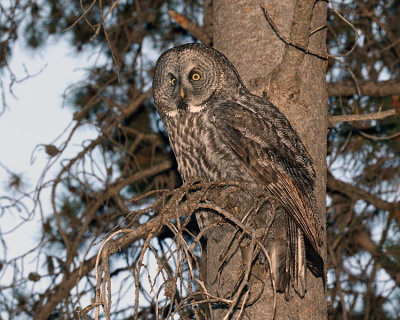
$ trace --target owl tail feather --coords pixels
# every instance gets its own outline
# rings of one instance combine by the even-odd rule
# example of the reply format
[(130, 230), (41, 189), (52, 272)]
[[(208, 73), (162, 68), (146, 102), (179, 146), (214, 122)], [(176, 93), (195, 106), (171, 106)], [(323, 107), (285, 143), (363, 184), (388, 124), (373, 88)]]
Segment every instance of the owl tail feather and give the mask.
[(276, 214), (272, 230), (271, 240), (269, 243), (268, 249), (270, 256), (272, 265), (271, 266), (271, 270), (275, 280), (276, 291), (284, 293), (287, 300), (290, 296), (290, 290), (291, 277), (294, 272), (293, 258), (292, 251), (290, 248), (291, 239), (290, 238), (290, 232), (288, 232), (288, 222), (289, 220), (287, 214), (282, 210)]
[(290, 255), (289, 264), (289, 271), (292, 285), (297, 294), (301, 297), (304, 297), (306, 290), (307, 283), (306, 280), (306, 256), (304, 238), (303, 234), (296, 224), (293, 220), (289, 218), (288, 221), (288, 231), (289, 243), (290, 243), (288, 251)]
[(281, 227), (276, 229), (287, 232), (275, 233), (269, 247), (272, 264), (271, 268), (274, 275), (276, 290), (285, 294), (285, 299), (290, 300), (290, 289), (292, 288), (300, 297), (304, 297), (307, 287), (307, 268), (312, 272), (315, 277), (322, 277), (325, 288), (324, 264), (323, 260), (318, 254), (293, 219), (288, 216), (283, 214), (276, 219), (276, 225)]
[(288, 286), (289, 288), (290, 277), (289, 270), (287, 262), (289, 261), (287, 253), (288, 253), (287, 246), (287, 242), (282, 239), (278, 238), (278, 239), (275, 238), (271, 245), (269, 249), (269, 253), (271, 258), (271, 270), (275, 280), (275, 284), (277, 292), (285, 292), (286, 295)]
[(326, 289), (326, 274), (324, 268), (324, 261), (314, 249), (310, 242), (309, 242), (307, 238), (304, 238), (305, 242), (306, 254), (307, 266), (308, 268), (315, 277), (322, 277), (324, 292)]

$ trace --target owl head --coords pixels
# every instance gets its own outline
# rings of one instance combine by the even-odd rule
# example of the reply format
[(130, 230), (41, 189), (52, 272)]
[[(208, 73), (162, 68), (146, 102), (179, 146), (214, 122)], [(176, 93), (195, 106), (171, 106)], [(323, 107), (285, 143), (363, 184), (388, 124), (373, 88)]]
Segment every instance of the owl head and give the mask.
[(161, 55), (157, 62), (153, 82), (153, 93), (157, 108), (161, 116), (174, 117), (187, 112), (200, 112), (209, 107), (217, 100), (224, 101), (238, 97), (240, 90), (247, 90), (244, 86), (236, 70), (226, 57), (216, 50), (202, 44), (191, 43), (175, 47), (168, 50)]

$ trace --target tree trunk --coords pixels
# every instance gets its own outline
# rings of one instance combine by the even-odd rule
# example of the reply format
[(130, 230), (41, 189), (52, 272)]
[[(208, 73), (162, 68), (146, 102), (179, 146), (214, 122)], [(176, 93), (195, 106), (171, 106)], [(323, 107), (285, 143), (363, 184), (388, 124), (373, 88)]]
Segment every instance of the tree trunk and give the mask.
[[(316, 194), (321, 214), (321, 221), (325, 226), (326, 144), (327, 122), (327, 91), (325, 79), (325, 55), (326, 28), (318, 28), (326, 26), (327, 2), (309, 0), (257, 1), (241, 0), (235, 1), (213, 0), (213, 43), (215, 48), (225, 54), (237, 69), (244, 82), (251, 92), (270, 100), (285, 114), (302, 139), (313, 158), (317, 175)], [(290, 301), (286, 301), (283, 294), (277, 294), (277, 306), (275, 319), (327, 319), (326, 298), (321, 278), (316, 278), (307, 270), (307, 291), (303, 299), (292, 292)], [(268, 281), (264, 292), (254, 305), (246, 307), (243, 319), (273, 319), (273, 294)], [(208, 268), (214, 268), (221, 243), (216, 242), (208, 244)], [(237, 273), (241, 263), (237, 261), (231, 264), (231, 275)], [(214, 313), (214, 318), (219, 318), (222, 313)], [(265, 8), (265, 16), (260, 4)], [(229, 271), (225, 276), (229, 277)]]

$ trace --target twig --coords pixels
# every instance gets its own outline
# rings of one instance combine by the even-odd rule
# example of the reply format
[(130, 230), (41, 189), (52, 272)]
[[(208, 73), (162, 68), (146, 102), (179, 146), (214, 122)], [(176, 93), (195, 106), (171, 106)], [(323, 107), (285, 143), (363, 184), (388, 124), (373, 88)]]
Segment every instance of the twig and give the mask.
[[(101, 256), (102, 258), (102, 270), (104, 265), (107, 265), (104, 260), (108, 255), (107, 254), (108, 252), (103, 253), (103, 249), (114, 236), (120, 233), (129, 232), (133, 232), (133, 230), (129, 229), (122, 229), (115, 232), (108, 237), (103, 243), (98, 251), (96, 259), (95, 268), (96, 284), (97, 282), (96, 291), (96, 302), (97, 304), (96, 309), (95, 320), (99, 319), (99, 306), (103, 305), (104, 310), (109, 314), (109, 311), (110, 305), (106, 303), (106, 301), (105, 296), (100, 295), (100, 287), (101, 279), (99, 276), (98, 270), (98, 266), (100, 259)], [(110, 281), (109, 276), (109, 269), (105, 272), (106, 274), (106, 279), (109, 280), (102, 283), (104, 284)], [(104, 291), (103, 289), (103, 293), (105, 293)], [(109, 302), (110, 304), (110, 299)]]
[[(110, 11), (105, 15), (103, 15), (103, 7), (102, 0), (99, 0), (99, 4), (100, 12), (101, 23), (106, 40), (109, 46), (110, 51), (116, 68), (116, 70), (118, 81), (120, 81), (120, 67), (118, 63), (117, 55), (112, 44), (108, 34), (107, 30), (105, 26), (105, 19), (110, 12)], [(111, 6), (110, 10), (114, 7), (112, 6)], [(117, 3), (119, 2), (117, 1), (116, 1)]]
[[(247, 260), (245, 272), (245, 276), (244, 276), (240, 285), (240, 286), (236, 292), (232, 303), (227, 313), (224, 318), (224, 320), (227, 320), (232, 313), (242, 295), (242, 292), (245, 287), (248, 283), (248, 278), (249, 278), (252, 266), (253, 258), (253, 253), (255, 245), (256, 238), (254, 229), (253, 231), (252, 229), (251, 236), (251, 242), (249, 248), (250, 249), (247, 256)], [(243, 304), (244, 305), (246, 301), (247, 297), (247, 295), (246, 294), (246, 299), (244, 299)]]
[[(89, 11), (93, 8), (94, 4), (98, 1), (96, 0), (94, 0), (89, 6), (75, 22), (71, 25), (63, 30), (62, 31), (64, 32), (69, 30), (73, 28), (78, 22), (84, 18), (86, 19), (85, 17)], [(93, 26), (89, 23), (88, 22), (89, 26), (91, 26), (93, 29)]]
[[(242, 231), (248, 235), (253, 239), (252, 229), (245, 225), (234, 216), (230, 213), (223, 209), (217, 206), (209, 204), (202, 204), (202, 203), (197, 206), (198, 209), (206, 209), (215, 211), (222, 215), (226, 219), (231, 222), (236, 226), (242, 229)], [(255, 240), (259, 248), (264, 254), (267, 260), (270, 267), (269, 269), (271, 278), (273, 295), (274, 302), (273, 307), (273, 319), (275, 318), (276, 306), (276, 287), (274, 278), (273, 274), (271, 270), (271, 266), (272, 264), (268, 253), (263, 244), (259, 240)], [(272, 225), (270, 224), (268, 228)], [(275, 216), (275, 209), (274, 214)]]
[(381, 141), (390, 140), (396, 138), (400, 136), (400, 132), (398, 132), (389, 136), (385, 136), (381, 137), (370, 135), (364, 132), (360, 131), (359, 130), (360, 135), (361, 135), (366, 138), (372, 140), (377, 141)]
[(243, 299), (243, 302), (237, 318), (237, 319), (241, 319), (241, 315), (243, 314), (244, 308), (245, 306), (250, 293), (250, 290), (247, 290)]
[(348, 20), (345, 18), (338, 12), (333, 3), (331, 0), (329, 0), (329, 2), (331, 5), (334, 12), (347, 24), (355, 31), (356, 36), (352, 47), (349, 51), (344, 54), (338, 55), (327, 55), (330, 57), (337, 58), (341, 57), (345, 57), (349, 55), (354, 51), (357, 46), (358, 36), (359, 38), (358, 32), (354, 25)]
[(76, 308), (74, 312), (74, 320), (78, 320), (83, 318), (81, 317), (85, 317), (86, 320), (86, 314), (94, 308), (102, 305), (102, 303), (92, 303), (83, 309), (79, 307)]
[(336, 152), (335, 156), (331, 159), (328, 165), (328, 169), (330, 169), (333, 164), (342, 152), (346, 149), (350, 142), (353, 132), (352, 130), (349, 130), (349, 132), (344, 142), (337, 152)]
[(341, 286), (340, 279), (340, 272), (338, 263), (334, 252), (331, 246), (328, 246), (328, 250), (334, 266), (335, 276), (336, 288), (338, 291), (338, 293), (342, 307), (342, 316), (343, 320), (347, 320), (348, 319), (345, 301), (343, 293), (343, 290)]

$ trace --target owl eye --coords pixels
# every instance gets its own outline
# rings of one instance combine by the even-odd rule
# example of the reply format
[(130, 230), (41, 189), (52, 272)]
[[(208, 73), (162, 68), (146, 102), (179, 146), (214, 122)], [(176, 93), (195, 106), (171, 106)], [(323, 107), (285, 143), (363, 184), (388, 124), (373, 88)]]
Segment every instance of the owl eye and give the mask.
[(196, 81), (200, 80), (201, 77), (199, 73), (196, 72), (191, 75), (191, 79), (194, 81)]
[(176, 78), (171, 78), (170, 81), (171, 86), (175, 86), (176, 82)]

